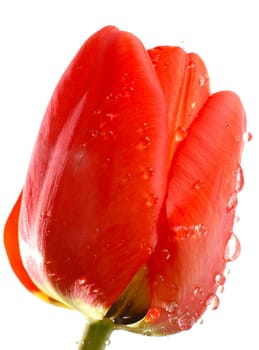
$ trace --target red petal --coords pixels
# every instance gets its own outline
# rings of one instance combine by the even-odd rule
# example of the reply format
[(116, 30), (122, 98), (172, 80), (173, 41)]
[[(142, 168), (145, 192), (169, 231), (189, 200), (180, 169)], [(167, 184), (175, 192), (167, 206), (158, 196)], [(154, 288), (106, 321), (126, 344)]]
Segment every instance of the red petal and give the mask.
[(187, 134), (188, 129), (201, 108), (207, 100), (209, 96), (209, 79), (207, 70), (205, 65), (199, 56), (193, 53), (186, 54), (183, 49), (176, 47), (163, 46), (148, 50), (148, 52), (154, 66), (168, 104), (168, 117), (170, 141), (170, 163), (177, 145)]
[[(156, 225), (164, 197), (166, 182), (168, 128), (165, 101), (158, 79), (146, 51), (140, 41), (131, 34), (119, 31), (113, 27), (107, 27), (90, 38), (83, 46), (63, 76), (52, 98), (42, 125), (33, 155), (24, 192), (22, 211), (21, 240), (29, 249), (23, 251), (26, 267), (31, 275), (44, 289), (56, 296), (54, 289), (69, 302), (81, 303), (108, 307), (115, 301), (139, 269), (147, 260), (157, 240)], [(42, 256), (44, 261), (42, 265), (35, 257)]]
[(17, 200), (17, 201), (9, 216), (5, 226), (4, 233), (4, 242), (10, 264), (16, 275), (23, 285), (31, 292), (44, 300), (54, 304), (61, 305), (59, 302), (51, 298), (46, 294), (39, 289), (33, 282), (29, 276), (23, 265), (20, 254), (20, 251), (18, 239), (18, 226), (19, 216), (22, 196), (22, 192)]
[[(233, 92), (222, 92), (211, 96), (189, 129), (186, 139), (179, 145), (172, 163), (166, 207), (167, 216), (168, 220), (161, 221), (161, 226), (158, 245), (150, 264), (150, 273), (153, 291), (152, 307), (159, 307), (161, 312), (155, 321), (148, 317), (146, 322), (160, 326), (164, 324), (166, 333), (173, 333), (183, 329), (190, 328), (206, 309), (206, 305), (214, 295), (218, 286), (225, 279), (222, 275), (226, 262), (224, 255), (227, 243), (231, 235), (234, 217), (234, 208), (237, 191), (240, 187), (236, 185), (240, 178), (238, 174), (240, 168), (239, 164), (242, 147), (242, 135), (245, 129), (245, 114), (239, 99)], [(219, 300), (215, 297), (214, 302)]]

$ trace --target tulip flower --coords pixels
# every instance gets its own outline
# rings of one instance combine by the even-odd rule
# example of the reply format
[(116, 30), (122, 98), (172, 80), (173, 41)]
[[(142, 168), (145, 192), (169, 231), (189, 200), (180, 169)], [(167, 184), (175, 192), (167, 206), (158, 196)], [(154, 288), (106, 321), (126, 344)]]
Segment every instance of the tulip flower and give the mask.
[(51, 303), (78, 310), (86, 316), (87, 328), (80, 349), (104, 349), (104, 341), (115, 328), (151, 335), (167, 335), (191, 328), (208, 307), (215, 309), (219, 303), (218, 291), (224, 287), (226, 264), (236, 258), (240, 249), (238, 239), (232, 231), (238, 192), (243, 188), (243, 175), (240, 163), (245, 127), (245, 112), (238, 96), (229, 90), (210, 94), (208, 73), (201, 58), (178, 47), (164, 46), (146, 50), (141, 42), (133, 35), (108, 25), (85, 42), (59, 81), (45, 114), (32, 155), (25, 184), (5, 227), (5, 245), (11, 266), (24, 286), (34, 294)]

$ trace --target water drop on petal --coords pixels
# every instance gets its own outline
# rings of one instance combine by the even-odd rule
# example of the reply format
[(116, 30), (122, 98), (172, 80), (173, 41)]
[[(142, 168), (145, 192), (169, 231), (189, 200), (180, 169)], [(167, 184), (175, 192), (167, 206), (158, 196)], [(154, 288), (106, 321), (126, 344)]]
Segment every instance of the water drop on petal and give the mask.
[(141, 138), (140, 139), (137, 145), (137, 149), (142, 151), (147, 149), (150, 146), (151, 142), (150, 138), (147, 136), (145, 136)]
[(251, 132), (246, 132), (248, 131), (244, 132), (243, 137), (244, 142), (250, 142), (251, 141), (253, 137)]
[(148, 194), (146, 196), (146, 206), (150, 208), (154, 206), (156, 203), (157, 205), (158, 200), (158, 196), (156, 194), (152, 193)]
[(187, 135), (188, 132), (187, 132), (186, 128), (182, 127), (178, 127), (175, 132), (175, 140), (178, 142), (183, 141)]
[(224, 257), (226, 261), (233, 261), (237, 259), (239, 257), (241, 249), (240, 243), (237, 237), (234, 233), (232, 233), (227, 243), (225, 250)]
[(181, 330), (189, 330), (193, 325), (195, 321), (194, 317), (188, 312), (179, 317), (178, 321), (178, 325)]
[(193, 184), (193, 188), (196, 190), (198, 190), (202, 188), (203, 186), (204, 188), (204, 182), (201, 178), (200, 180), (198, 180)]
[(215, 294), (213, 294), (209, 296), (206, 301), (206, 305), (207, 309), (214, 310), (216, 310), (219, 306), (220, 302), (219, 297)]
[(170, 258), (170, 251), (167, 249), (163, 249), (162, 251), (164, 259), (167, 260), (171, 259)]
[(148, 167), (144, 168), (144, 169), (142, 173), (142, 176), (144, 180), (148, 180), (154, 175), (154, 171), (152, 167)]
[(236, 188), (235, 188), (237, 192), (239, 192), (243, 189), (244, 183), (244, 177), (242, 168), (239, 163), (236, 173)]
[(219, 273), (215, 276), (215, 281), (218, 286), (220, 286), (224, 285), (224, 284), (226, 280), (225, 276), (223, 275), (225, 274)]
[(234, 195), (231, 195), (228, 201), (227, 206), (227, 211), (228, 213), (233, 211), (236, 207), (238, 203), (238, 201), (236, 193), (232, 194)]

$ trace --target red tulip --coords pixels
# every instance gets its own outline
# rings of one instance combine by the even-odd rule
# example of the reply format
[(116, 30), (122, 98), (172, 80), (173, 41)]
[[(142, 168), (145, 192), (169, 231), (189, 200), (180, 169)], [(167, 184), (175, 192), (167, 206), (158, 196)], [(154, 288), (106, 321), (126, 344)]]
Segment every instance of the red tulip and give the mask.
[[(207, 69), (198, 55), (185, 53), (182, 48), (165, 46), (146, 51), (141, 42), (131, 34), (110, 26), (99, 31), (86, 41), (65, 72), (55, 90), (45, 115), (32, 156), (24, 188), (6, 224), (5, 243), (11, 265), (20, 280), (30, 291), (48, 301), (76, 309), (85, 314), (90, 324), (103, 319), (114, 327), (155, 334), (171, 334), (191, 327), (201, 316), (210, 303), (215, 309), (218, 304), (217, 289), (225, 283), (224, 270), (227, 262), (238, 254), (239, 244), (232, 231), (238, 192), (244, 184), (240, 162), (245, 126), (245, 112), (237, 95), (229, 90), (210, 95)], [(229, 240), (235, 247), (227, 247)]]

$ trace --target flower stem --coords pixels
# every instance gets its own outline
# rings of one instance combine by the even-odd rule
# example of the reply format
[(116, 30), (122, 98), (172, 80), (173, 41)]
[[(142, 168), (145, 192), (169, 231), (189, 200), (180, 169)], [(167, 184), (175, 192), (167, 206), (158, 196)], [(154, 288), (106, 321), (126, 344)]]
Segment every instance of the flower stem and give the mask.
[(114, 322), (107, 318), (102, 319), (104, 320), (100, 320), (90, 324), (86, 327), (78, 350), (104, 350), (106, 346), (109, 342), (109, 338), (114, 328)]

